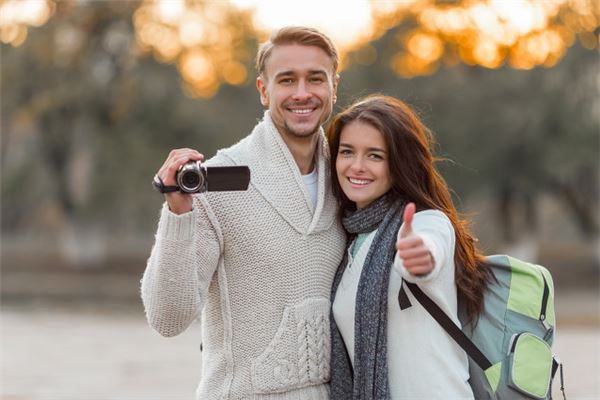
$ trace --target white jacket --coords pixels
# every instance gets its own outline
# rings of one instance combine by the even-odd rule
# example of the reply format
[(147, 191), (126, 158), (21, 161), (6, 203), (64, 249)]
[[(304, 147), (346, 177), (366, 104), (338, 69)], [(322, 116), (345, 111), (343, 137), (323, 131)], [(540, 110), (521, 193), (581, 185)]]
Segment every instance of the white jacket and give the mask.
[[(417, 284), (460, 327), (460, 322), (457, 315), (457, 290), (455, 282), (455, 234), (452, 224), (445, 214), (437, 210), (427, 210), (415, 213), (412, 225), (413, 231), (423, 239), (435, 262), (433, 270), (424, 277), (413, 276), (405, 269), (402, 260), (397, 253), (391, 270), (388, 291), (388, 329), (387, 336), (388, 358), (388, 376), (391, 400), (427, 400), (431, 399), (472, 400), (474, 395), (468, 383), (469, 375), (467, 355), (411, 294), (410, 290), (406, 290), (412, 306), (404, 310), (400, 310), (398, 299), (402, 278)], [(356, 293), (364, 262), (376, 231), (367, 236), (353, 258), (349, 249), (349, 264), (342, 277), (333, 305), (333, 313), (352, 361), (354, 357), (354, 322)]]

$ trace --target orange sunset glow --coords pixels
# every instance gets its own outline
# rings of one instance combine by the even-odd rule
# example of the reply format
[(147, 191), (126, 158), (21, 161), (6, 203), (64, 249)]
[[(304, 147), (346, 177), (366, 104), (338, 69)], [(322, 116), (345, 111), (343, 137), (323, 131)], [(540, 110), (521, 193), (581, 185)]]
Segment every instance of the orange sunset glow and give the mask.
[[(142, 0), (133, 16), (137, 45), (143, 52), (150, 53), (160, 62), (176, 64), (184, 82), (185, 92), (194, 97), (212, 97), (221, 84), (239, 85), (254, 79), (254, 71), (249, 70), (254, 55), (249, 45), (266, 39), (270, 31), (280, 26), (294, 24), (314, 26), (331, 36), (339, 48), (342, 68), (354, 63), (369, 65), (378, 62), (388, 62), (393, 71), (402, 77), (408, 78), (435, 73), (441, 66), (462, 63), (490, 68), (506, 66), (517, 69), (530, 69), (538, 66), (553, 67), (577, 40), (588, 49), (599, 49), (600, 3), (590, 0), (557, 0), (545, 1), (523, 0), (466, 0), (450, 3), (431, 0), (418, 0), (395, 2), (374, 0), (353, 2), (333, 0), (327, 2), (307, 0), (299, 7), (290, 1), (242, 0), (220, 1), (188, 0)], [(26, 40), (28, 29), (43, 25), (52, 17), (56, 7), (56, 0), (5, 0), (0, 3), (0, 38), (3, 43), (18, 47)], [(370, 43), (404, 22), (407, 29), (398, 30), (394, 39), (393, 57), (384, 61)], [(332, 24), (331, 15), (337, 16)]]

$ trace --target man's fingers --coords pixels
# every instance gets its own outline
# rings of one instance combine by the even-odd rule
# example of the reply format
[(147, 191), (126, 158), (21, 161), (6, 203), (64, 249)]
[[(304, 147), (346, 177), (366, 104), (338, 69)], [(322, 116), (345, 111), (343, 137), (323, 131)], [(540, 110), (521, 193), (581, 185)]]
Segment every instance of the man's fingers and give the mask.
[(204, 155), (192, 149), (178, 149), (172, 150), (162, 166), (158, 172), (159, 176), (167, 186), (175, 185), (175, 180), (177, 171), (181, 166), (189, 161), (204, 161)]
[(181, 148), (179, 149), (175, 149), (170, 151), (168, 158), (175, 158), (183, 154), (193, 154), (194, 159), (203, 160), (204, 160), (204, 155), (193, 149), (187, 148)]

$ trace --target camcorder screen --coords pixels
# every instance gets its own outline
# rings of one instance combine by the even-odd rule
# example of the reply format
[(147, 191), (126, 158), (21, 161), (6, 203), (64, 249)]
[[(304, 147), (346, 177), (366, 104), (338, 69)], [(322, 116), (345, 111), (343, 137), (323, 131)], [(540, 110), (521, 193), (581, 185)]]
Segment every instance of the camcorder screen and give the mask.
[(224, 191), (247, 190), (250, 179), (250, 169), (246, 166), (229, 166), (225, 167), (207, 167), (206, 171), (207, 189), (209, 191)]

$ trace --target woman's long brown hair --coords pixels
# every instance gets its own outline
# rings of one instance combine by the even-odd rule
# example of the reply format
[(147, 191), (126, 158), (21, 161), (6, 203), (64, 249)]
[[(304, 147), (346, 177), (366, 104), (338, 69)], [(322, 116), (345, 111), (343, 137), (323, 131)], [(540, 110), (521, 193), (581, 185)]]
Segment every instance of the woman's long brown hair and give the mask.
[(347, 198), (341, 188), (335, 170), (341, 132), (346, 125), (356, 120), (369, 124), (383, 134), (389, 153), (388, 164), (393, 183), (390, 191), (394, 198), (403, 198), (416, 204), (417, 210), (434, 209), (444, 212), (452, 223), (456, 235), (455, 258), (455, 280), (459, 294), (466, 303), (469, 320), (473, 323), (483, 308), (483, 295), (491, 275), (482, 255), (476, 247), (474, 238), (469, 231), (467, 220), (460, 217), (453, 203), (447, 184), (435, 167), (436, 159), (433, 154), (433, 136), (411, 108), (401, 101), (392, 97), (380, 95), (372, 95), (354, 104), (334, 118), (327, 134), (329, 140), (333, 190), (342, 211), (353, 208), (355, 204)]

